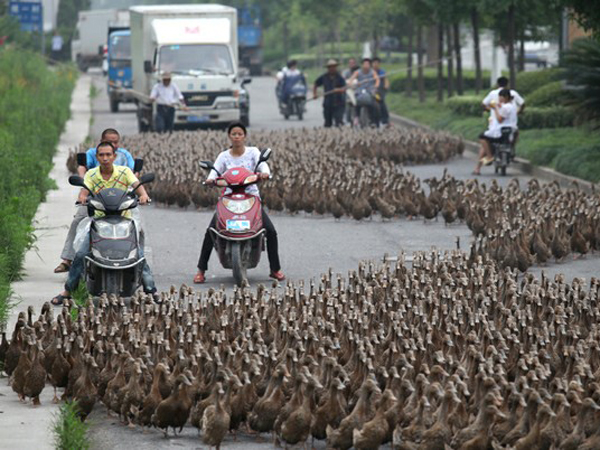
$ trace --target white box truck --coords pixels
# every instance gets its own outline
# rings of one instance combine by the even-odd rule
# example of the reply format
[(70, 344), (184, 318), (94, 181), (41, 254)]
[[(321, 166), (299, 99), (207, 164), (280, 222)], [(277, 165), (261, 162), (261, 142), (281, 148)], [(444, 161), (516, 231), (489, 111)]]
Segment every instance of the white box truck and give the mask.
[(72, 59), (78, 66), (83, 71), (90, 67), (100, 67), (103, 61), (105, 44), (107, 43), (107, 33), (109, 26), (128, 26), (129, 22), (129, 14), (127, 10), (110, 9), (104, 10), (79, 11), (78, 16), (78, 22), (76, 26), (71, 44), (71, 51)]
[(154, 130), (156, 106), (149, 98), (153, 86), (159, 82), (162, 73), (171, 72), (172, 82), (178, 86), (184, 96), (187, 109), (177, 109), (175, 115), (175, 125), (179, 127), (198, 125), (221, 125), (240, 119), (239, 96), (237, 28), (237, 9), (217, 4), (135, 6), (130, 8), (131, 43), (133, 88), (132, 93), (138, 105), (137, 115), (139, 132)]

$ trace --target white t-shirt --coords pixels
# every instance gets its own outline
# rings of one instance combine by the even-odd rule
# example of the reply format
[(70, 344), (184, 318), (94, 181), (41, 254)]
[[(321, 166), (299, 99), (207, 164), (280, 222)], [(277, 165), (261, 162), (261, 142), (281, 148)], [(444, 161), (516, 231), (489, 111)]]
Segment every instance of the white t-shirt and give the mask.
[[(215, 168), (219, 173), (223, 174), (229, 169), (237, 167), (242, 167), (253, 172), (255, 169), (260, 157), (260, 150), (256, 147), (250, 147), (246, 146), (244, 152), (241, 156), (236, 157), (231, 154), (229, 149), (224, 151), (219, 154), (214, 164)], [(259, 190), (256, 184), (251, 185), (246, 187), (245, 193), (259, 197)], [(263, 161), (258, 168), (257, 171), (261, 173), (271, 174), (270, 169), (267, 163)], [(217, 178), (217, 173), (213, 170), (211, 170), (207, 178), (210, 180)], [(228, 189), (225, 193), (229, 193)]]
[(492, 117), (488, 129), (483, 133), (487, 136), (493, 138), (498, 138), (502, 136), (501, 128), (506, 127), (510, 127), (517, 130), (517, 107), (513, 100), (511, 102), (502, 104), (499, 109), (499, 114), (505, 119), (500, 123), (498, 121), (495, 113), (492, 109)]
[(184, 100), (184, 98), (179, 89), (172, 81), (167, 87), (161, 82), (155, 85), (152, 90), (150, 96), (153, 100), (154, 98), (158, 104), (171, 106)]
[[(500, 91), (505, 88), (498, 88), (489, 92), (482, 102), (486, 107), (489, 107), (493, 100), (496, 104), (500, 103), (498, 99)], [(517, 91), (511, 89), (510, 91), (513, 98), (513, 101), (518, 110), (526, 101), (521, 97)]]
[(290, 69), (286, 67), (282, 68), (277, 74), (276, 77), (278, 81), (282, 81), (285, 76), (294, 76), (301, 75), (301, 71), (296, 68), (294, 69)]

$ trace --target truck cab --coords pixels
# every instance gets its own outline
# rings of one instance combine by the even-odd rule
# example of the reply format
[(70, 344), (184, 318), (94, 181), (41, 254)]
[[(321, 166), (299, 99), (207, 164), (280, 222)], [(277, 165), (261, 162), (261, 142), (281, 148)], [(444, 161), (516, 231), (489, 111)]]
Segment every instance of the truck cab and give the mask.
[(175, 115), (175, 126), (182, 127), (200, 125), (221, 126), (236, 120), (240, 120), (239, 87), (237, 60), (237, 50), (236, 9), (213, 4), (207, 5), (139, 6), (131, 8), (133, 72), (133, 91), (138, 104), (138, 123), (140, 131), (153, 130), (157, 104), (148, 101), (153, 86), (160, 81), (161, 74), (171, 72), (172, 83), (177, 85), (185, 99), (187, 110), (177, 109)]
[(112, 112), (118, 112), (119, 104), (125, 102), (132, 102), (133, 98), (128, 92), (132, 87), (131, 48), (131, 33), (129, 29), (109, 29), (107, 49), (107, 87), (110, 104), (110, 108)]

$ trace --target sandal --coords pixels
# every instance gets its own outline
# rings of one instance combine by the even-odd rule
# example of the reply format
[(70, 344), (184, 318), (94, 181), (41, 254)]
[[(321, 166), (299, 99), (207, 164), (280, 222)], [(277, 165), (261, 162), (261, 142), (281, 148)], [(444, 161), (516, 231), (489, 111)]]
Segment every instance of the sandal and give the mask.
[(199, 271), (195, 276), (193, 280), (194, 283), (197, 284), (201, 284), (205, 283), (205, 276), (203, 271)]
[(50, 302), (52, 305), (56, 306), (60, 306), (64, 304), (65, 302), (65, 300), (71, 300), (71, 296), (64, 296), (61, 294), (59, 294), (53, 298)]
[(68, 272), (71, 266), (71, 264), (63, 261), (54, 269), (54, 273), (63, 273)]

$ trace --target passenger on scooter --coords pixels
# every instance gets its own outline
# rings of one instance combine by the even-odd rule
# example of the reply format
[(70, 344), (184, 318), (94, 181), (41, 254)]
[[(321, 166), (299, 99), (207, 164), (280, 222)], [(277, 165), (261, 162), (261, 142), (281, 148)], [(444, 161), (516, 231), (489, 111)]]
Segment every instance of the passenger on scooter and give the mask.
[[(148, 203), (149, 197), (143, 186), (139, 186), (139, 180), (128, 167), (114, 165), (117, 155), (115, 146), (111, 142), (103, 141), (96, 148), (96, 156), (99, 162), (99, 166), (86, 172), (84, 179), (85, 184), (94, 194), (106, 188), (114, 188), (125, 190), (132, 188), (139, 191), (139, 204), (143, 205)], [(66, 300), (71, 298), (71, 293), (76, 289), (83, 274), (85, 256), (90, 253), (89, 238), (85, 238), (80, 248), (78, 248), (74, 259), (69, 271), (68, 277), (62, 292), (52, 299), (51, 304), (60, 306)], [(153, 277), (147, 262), (144, 262), (143, 277), (144, 292), (151, 294), (157, 293)], [(81, 189), (78, 200), (82, 205), (86, 203), (88, 193), (87, 189)], [(104, 214), (99, 211), (95, 211), (98, 217)], [(125, 211), (123, 215), (130, 215), (130, 211)], [(143, 247), (141, 251), (143, 256)]]
[(492, 149), (492, 144), (500, 142), (502, 134), (501, 128), (506, 127), (510, 127), (517, 130), (517, 107), (514, 103), (509, 89), (502, 89), (499, 94), (499, 103), (494, 103), (492, 107), (493, 116), (489, 124), (488, 129), (479, 136), (481, 147), (479, 157), (480, 158), (472, 175), (480, 175), (480, 170), (482, 165), (490, 165), (494, 160)]
[[(87, 216), (87, 205), (76, 204), (76, 211), (68, 232), (61, 255), (62, 262), (54, 269), (54, 273), (63, 273), (68, 271), (75, 256), (75, 250), (73, 245), (79, 223)], [(116, 157), (114, 165), (129, 167), (133, 172), (135, 162), (129, 151), (124, 148), (119, 147), (120, 135), (118, 131), (112, 128), (108, 128), (103, 131), (101, 137), (101, 141), (106, 141), (111, 143), (116, 149)], [(96, 154), (96, 147), (91, 147), (86, 152), (86, 166), (78, 165), (77, 172), (79, 176), (84, 177), (87, 171), (98, 166), (99, 164)], [(139, 176), (139, 174), (134, 175)]]
[(372, 62), (370, 58), (363, 58), (361, 69), (353, 73), (347, 84), (351, 87), (355, 79), (357, 82), (356, 90), (357, 104), (355, 110), (356, 113), (354, 125), (358, 125), (358, 120), (360, 116), (361, 109), (366, 106), (361, 106), (360, 96), (371, 96), (372, 98), (371, 106), (367, 106), (371, 125), (376, 126), (375, 96), (380, 84), (380, 79), (376, 71), (372, 67)]
[[(249, 170), (254, 171), (260, 157), (260, 150), (256, 147), (245, 146), (247, 132), (245, 126), (241, 123), (237, 122), (229, 125), (227, 131), (231, 144), (230, 148), (220, 153), (215, 161), (214, 166), (221, 174), (234, 167), (243, 167)], [(266, 231), (267, 250), (270, 267), (270, 277), (282, 282), (286, 278), (281, 269), (278, 251), (278, 239), (276, 229), (263, 208), (262, 213), (263, 225)], [(216, 226), (217, 217), (215, 213), (206, 231), (198, 263), (198, 271), (193, 281), (198, 284), (205, 283), (205, 273), (208, 267), (208, 262), (214, 246), (212, 236), (209, 229)], [(265, 161), (258, 168), (261, 180), (267, 180), (270, 175), (270, 169)], [(246, 193), (259, 197), (259, 190), (256, 183), (246, 187)], [(214, 184), (217, 174), (211, 170), (205, 184)]]
[(290, 60), (287, 65), (287, 70), (281, 72), (282, 74), (281, 78), (278, 77), (280, 85), (280, 102), (286, 105), (287, 104), (291, 89), (295, 84), (301, 82), (306, 88), (306, 81), (304, 76), (301, 71), (297, 69), (297, 62), (294, 60)]

